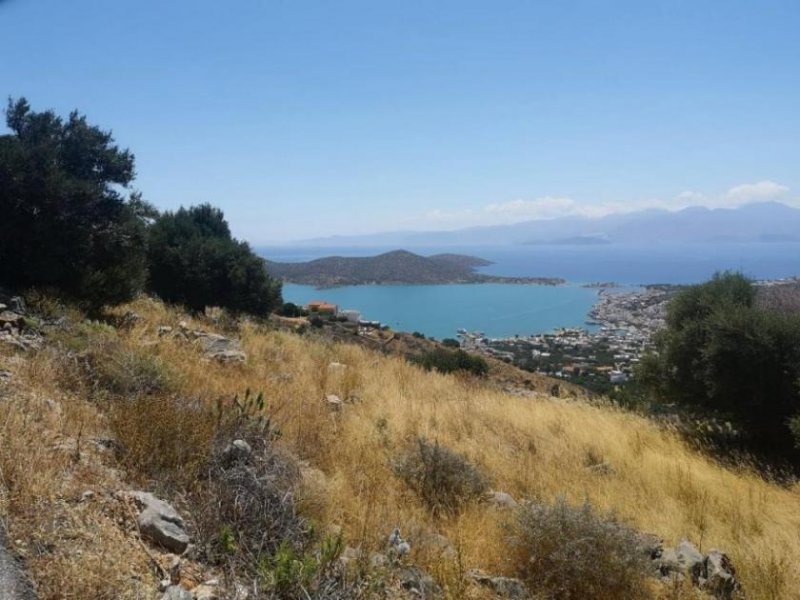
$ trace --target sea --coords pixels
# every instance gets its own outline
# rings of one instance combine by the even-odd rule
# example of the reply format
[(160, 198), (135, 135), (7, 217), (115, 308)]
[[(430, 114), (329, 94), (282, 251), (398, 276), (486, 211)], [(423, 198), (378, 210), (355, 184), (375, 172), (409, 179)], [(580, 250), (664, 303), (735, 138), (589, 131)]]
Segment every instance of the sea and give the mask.
[[(719, 270), (739, 271), (755, 279), (775, 279), (800, 276), (800, 243), (739, 243), (626, 245), (527, 245), (448, 247), (408, 247), (404, 249), (424, 255), (448, 252), (477, 256), (494, 262), (478, 271), (493, 275), (560, 277), (568, 282), (559, 286), (511, 284), (383, 285), (350, 286), (322, 289), (304, 285), (284, 284), (283, 300), (301, 304), (314, 300), (327, 300), (342, 308), (360, 310), (364, 319), (377, 320), (397, 330), (418, 332), (437, 338), (454, 337), (459, 329), (482, 332), (489, 337), (505, 337), (543, 333), (562, 327), (592, 327), (587, 321), (589, 311), (596, 301), (599, 290), (585, 285), (597, 282), (614, 282), (626, 289), (656, 283), (687, 284), (703, 282)], [(256, 248), (261, 255), (271, 260), (291, 262), (304, 261), (327, 256), (369, 256), (396, 249), (392, 247), (281, 247)]]

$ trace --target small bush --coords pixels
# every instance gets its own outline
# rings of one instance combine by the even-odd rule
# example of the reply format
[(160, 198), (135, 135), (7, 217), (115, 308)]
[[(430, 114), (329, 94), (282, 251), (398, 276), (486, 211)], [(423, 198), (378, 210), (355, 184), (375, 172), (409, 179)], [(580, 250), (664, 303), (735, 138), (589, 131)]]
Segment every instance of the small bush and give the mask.
[(145, 477), (160, 480), (165, 484), (188, 485), (196, 481), (207, 463), (217, 421), (215, 412), (200, 401), (177, 397), (167, 397), (156, 395), (142, 395), (129, 400), (116, 400), (109, 403), (109, 421), (116, 440), (119, 445), (118, 451), (121, 460), (127, 467)]
[[(299, 465), (293, 457), (277, 448), (273, 441), (280, 435), (265, 415), (263, 395), (252, 396), (248, 391), (243, 400), (236, 398), (232, 404), (220, 404), (217, 409), (217, 423), (214, 440), (209, 446), (213, 447), (202, 482), (194, 495), (195, 513), (197, 517), (198, 539), (207, 560), (234, 570), (257, 570), (264, 557), (273, 556), (287, 543), (294, 552), (302, 552), (311, 540), (311, 526), (296, 510), (294, 490), (300, 479)], [(228, 445), (235, 439), (245, 440), (251, 452), (231, 455)]]
[(482, 357), (470, 354), (460, 349), (454, 351), (443, 348), (437, 348), (410, 359), (428, 370), (434, 369), (443, 373), (451, 373), (459, 371), (469, 372), (474, 375), (481, 377), (485, 376), (488, 372), (488, 364)]
[(414, 331), (413, 333), (412, 331), (412, 336), (419, 339), (425, 339), (425, 335), (422, 333), (418, 331)]
[(528, 504), (520, 508), (510, 544), (517, 575), (536, 593), (555, 600), (567, 600), (591, 598), (597, 600), (615, 600), (621, 598), (631, 600), (649, 598), (645, 578), (648, 571), (648, 558), (640, 551), (637, 533), (620, 523), (612, 515), (598, 516), (588, 502), (576, 507), (570, 505), (562, 498), (552, 505)]
[(95, 399), (118, 398), (128, 399), (149, 394), (168, 394), (176, 389), (180, 379), (179, 375), (160, 357), (145, 348), (125, 344), (113, 327), (98, 321), (85, 321), (75, 325), (68, 325), (51, 333), (51, 338), (60, 349), (60, 368), (58, 373), (59, 383), (69, 390), (85, 393)]
[(464, 456), (436, 442), (430, 442), (423, 438), (418, 438), (413, 446), (394, 466), (396, 474), (405, 482), (407, 486), (417, 493), (435, 514), (455, 514), (461, 511), (467, 503), (485, 494), (489, 485), (487, 478)]
[(450, 348), (460, 348), (460, 343), (457, 339), (451, 338), (444, 338), (441, 342), (443, 346)]

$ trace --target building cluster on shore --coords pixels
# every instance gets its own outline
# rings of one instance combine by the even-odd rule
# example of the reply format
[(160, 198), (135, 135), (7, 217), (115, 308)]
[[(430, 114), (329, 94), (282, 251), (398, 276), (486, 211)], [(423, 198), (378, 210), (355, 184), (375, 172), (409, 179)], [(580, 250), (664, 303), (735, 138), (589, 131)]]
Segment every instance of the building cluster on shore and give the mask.
[(589, 314), (586, 328), (560, 328), (550, 333), (506, 338), (488, 338), (481, 334), (459, 330), (459, 339), (465, 349), (506, 360), (526, 369), (563, 378), (600, 391), (605, 391), (608, 387), (627, 381), (644, 352), (649, 348), (654, 333), (664, 326), (666, 304), (675, 289), (669, 286), (652, 286), (631, 291), (600, 291), (597, 302)]

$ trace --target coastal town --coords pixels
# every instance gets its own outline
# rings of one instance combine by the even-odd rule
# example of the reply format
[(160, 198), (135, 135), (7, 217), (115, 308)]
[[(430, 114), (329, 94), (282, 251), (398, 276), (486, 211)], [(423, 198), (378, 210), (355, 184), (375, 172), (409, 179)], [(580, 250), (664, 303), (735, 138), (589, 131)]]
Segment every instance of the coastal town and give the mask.
[(489, 338), (478, 332), (458, 331), (458, 338), (464, 349), (508, 361), (524, 369), (561, 378), (599, 392), (606, 392), (613, 387), (629, 380), (643, 353), (650, 348), (654, 333), (663, 327), (667, 303), (677, 288), (673, 286), (651, 286), (629, 289), (608, 285), (599, 289), (597, 302), (590, 312), (584, 327), (560, 328), (550, 333), (512, 336), (507, 338)]

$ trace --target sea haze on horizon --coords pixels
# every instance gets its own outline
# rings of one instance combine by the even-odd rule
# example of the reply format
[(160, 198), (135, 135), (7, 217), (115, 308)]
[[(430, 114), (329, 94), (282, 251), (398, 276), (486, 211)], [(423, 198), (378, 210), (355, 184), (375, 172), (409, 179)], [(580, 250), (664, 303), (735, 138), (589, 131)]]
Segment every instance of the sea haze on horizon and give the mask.
[[(502, 284), (355, 286), (318, 290), (311, 286), (288, 284), (284, 286), (284, 300), (302, 304), (318, 297), (337, 303), (340, 307), (360, 309), (365, 318), (379, 320), (398, 330), (417, 331), (439, 338), (454, 336), (458, 328), (484, 332), (492, 338), (546, 332), (558, 327), (585, 326), (588, 312), (596, 300), (597, 290), (580, 287), (582, 283), (611, 281), (630, 286), (653, 283), (697, 284), (721, 270), (736, 270), (756, 279), (774, 279), (800, 275), (800, 243), (705, 244), (606, 245), (554, 245), (459, 247), (407, 247), (403, 249), (425, 255), (447, 252), (477, 256), (495, 262), (479, 271), (495, 275), (561, 277), (569, 281), (567, 285), (553, 287), (549, 286)], [(271, 260), (291, 262), (305, 261), (328, 256), (369, 256), (396, 249), (392, 247), (285, 247), (258, 248), (258, 253)]]

